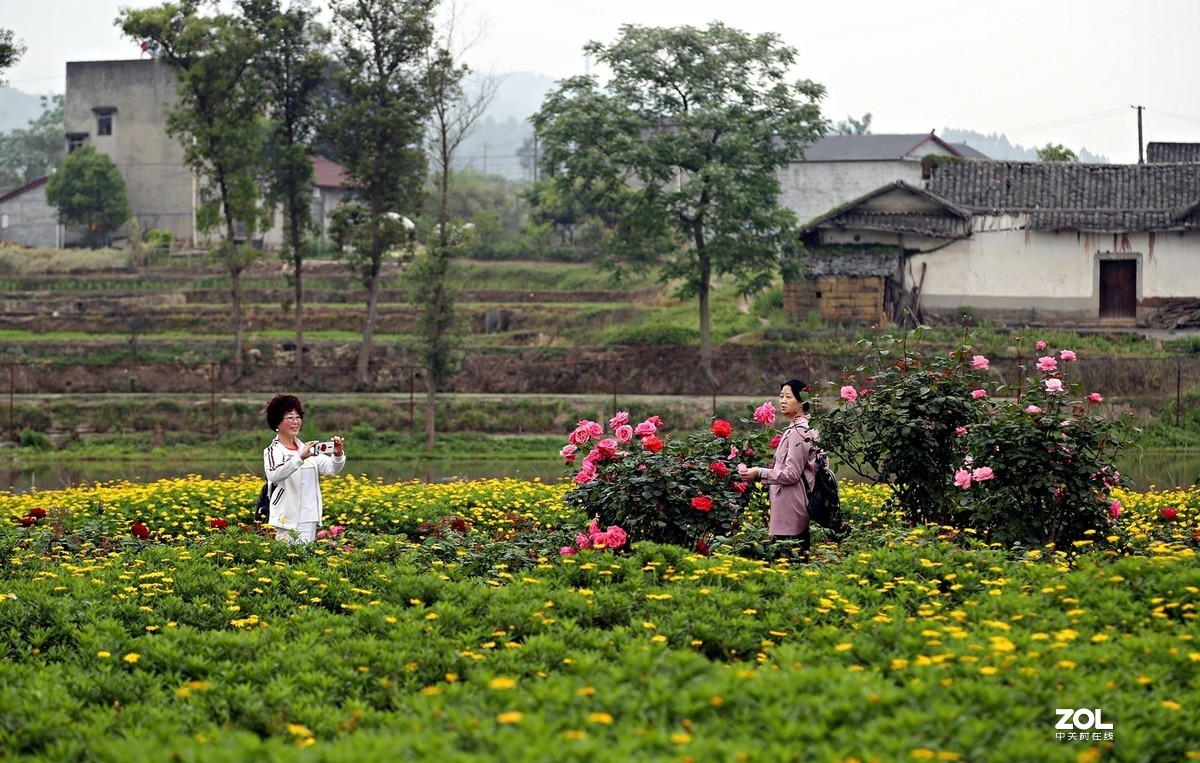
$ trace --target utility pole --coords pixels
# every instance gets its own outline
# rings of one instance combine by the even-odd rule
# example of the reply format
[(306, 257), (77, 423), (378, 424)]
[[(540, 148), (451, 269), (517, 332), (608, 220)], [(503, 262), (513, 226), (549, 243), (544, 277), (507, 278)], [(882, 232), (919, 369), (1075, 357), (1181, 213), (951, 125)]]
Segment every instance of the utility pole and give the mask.
[(1139, 106), (1132, 106), (1130, 107), (1136, 109), (1137, 113), (1138, 137), (1138, 164), (1144, 164), (1143, 141), (1143, 131), (1142, 114), (1145, 107)]

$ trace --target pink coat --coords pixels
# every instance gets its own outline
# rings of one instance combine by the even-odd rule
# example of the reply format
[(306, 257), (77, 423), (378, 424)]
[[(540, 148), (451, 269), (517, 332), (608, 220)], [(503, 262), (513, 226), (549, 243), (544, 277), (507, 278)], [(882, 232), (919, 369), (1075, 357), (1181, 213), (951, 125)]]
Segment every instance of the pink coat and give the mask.
[(816, 472), (816, 450), (810, 442), (819, 436), (816, 431), (808, 428), (808, 417), (803, 417), (786, 429), (776, 450), (772, 467), (761, 470), (760, 481), (768, 486), (770, 509), (769, 531), (772, 536), (788, 536), (802, 534), (809, 526), (805, 483), (810, 483)]

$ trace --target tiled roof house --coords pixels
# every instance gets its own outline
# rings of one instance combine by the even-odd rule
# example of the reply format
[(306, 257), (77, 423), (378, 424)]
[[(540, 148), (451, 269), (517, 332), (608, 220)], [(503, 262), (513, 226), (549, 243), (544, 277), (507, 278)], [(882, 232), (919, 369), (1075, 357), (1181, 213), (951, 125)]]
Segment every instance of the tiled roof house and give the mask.
[(806, 285), (792, 286), (803, 295), (819, 290), (812, 281), (823, 272), (851, 276), (836, 264), (849, 253), (897, 265), (889, 278), (895, 297), (882, 311), (894, 320), (902, 309), (935, 314), (967, 313), (1036, 322), (1130, 324), (1150, 319), (1159, 308), (1200, 296), (1200, 165), (1189, 162), (1118, 165), (960, 160), (926, 160), (923, 180), (918, 185), (900, 181), (876, 189), (805, 224), (800, 233), (815, 266)]

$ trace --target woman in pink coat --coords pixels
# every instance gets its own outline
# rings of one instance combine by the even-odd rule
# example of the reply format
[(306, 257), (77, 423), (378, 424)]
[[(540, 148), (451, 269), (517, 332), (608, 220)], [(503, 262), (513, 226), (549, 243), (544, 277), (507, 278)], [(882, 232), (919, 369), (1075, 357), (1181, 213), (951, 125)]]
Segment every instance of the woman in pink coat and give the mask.
[(801, 398), (807, 386), (801, 380), (791, 379), (781, 385), (779, 396), (779, 410), (789, 421), (775, 452), (774, 461), (770, 468), (751, 467), (738, 470), (746, 480), (760, 481), (768, 486), (770, 511), (769, 532), (776, 540), (798, 540), (806, 552), (810, 542), (810, 535), (806, 485), (811, 484), (816, 472), (816, 449), (812, 445), (819, 437), (818, 431), (809, 427), (808, 403)]

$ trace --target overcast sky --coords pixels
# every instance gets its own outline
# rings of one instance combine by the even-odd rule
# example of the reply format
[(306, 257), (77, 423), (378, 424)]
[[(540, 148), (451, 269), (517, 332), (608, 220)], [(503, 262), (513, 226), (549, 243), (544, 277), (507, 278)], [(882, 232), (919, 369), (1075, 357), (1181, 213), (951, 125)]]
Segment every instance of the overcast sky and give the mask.
[[(582, 46), (589, 40), (612, 42), (624, 22), (652, 26), (705, 26), (714, 19), (750, 33), (774, 32), (800, 53), (795, 77), (816, 80), (828, 89), (822, 112), (834, 121), (871, 112), (874, 133), (917, 133), (954, 128), (1006, 135), (1012, 143), (1032, 147), (1052, 142), (1102, 155), (1119, 164), (1138, 161), (1137, 106), (1143, 106), (1143, 141), (1200, 142), (1200, 0), (1008, 0), (856, 0), (849, 2), (790, 0), (459, 0), (460, 28), (481, 28), (483, 36), (467, 57), (474, 67), (495, 72), (530, 71), (558, 78), (586, 72)], [(11, 29), (29, 48), (21, 61), (4, 75), (11, 86), (30, 93), (63, 92), (66, 61), (139, 58), (139, 46), (123, 38), (113, 23), (121, 6), (144, 7), (160, 4), (143, 0), (0, 0), (0, 27)]]

